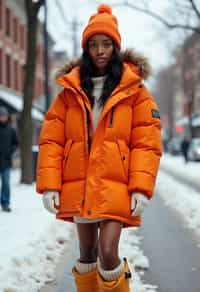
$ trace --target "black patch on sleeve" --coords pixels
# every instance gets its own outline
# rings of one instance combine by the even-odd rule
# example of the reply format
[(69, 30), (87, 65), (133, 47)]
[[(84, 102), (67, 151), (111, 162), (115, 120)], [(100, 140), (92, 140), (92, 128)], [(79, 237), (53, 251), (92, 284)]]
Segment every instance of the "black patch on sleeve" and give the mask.
[(160, 114), (158, 110), (157, 109), (153, 109), (151, 110), (152, 116), (153, 118), (157, 118), (160, 119)]

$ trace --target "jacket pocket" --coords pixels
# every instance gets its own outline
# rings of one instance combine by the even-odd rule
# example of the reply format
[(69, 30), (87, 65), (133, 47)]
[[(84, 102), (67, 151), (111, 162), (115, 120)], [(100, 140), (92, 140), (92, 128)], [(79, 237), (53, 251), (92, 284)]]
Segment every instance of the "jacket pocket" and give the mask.
[(73, 144), (73, 140), (71, 139), (69, 139), (66, 143), (64, 150), (63, 166), (63, 171), (65, 170), (67, 163), (70, 151)]
[(126, 144), (123, 140), (117, 139), (116, 141), (118, 148), (120, 156), (121, 163), (123, 168), (126, 179), (128, 179), (128, 175), (129, 161), (129, 150), (127, 145)]

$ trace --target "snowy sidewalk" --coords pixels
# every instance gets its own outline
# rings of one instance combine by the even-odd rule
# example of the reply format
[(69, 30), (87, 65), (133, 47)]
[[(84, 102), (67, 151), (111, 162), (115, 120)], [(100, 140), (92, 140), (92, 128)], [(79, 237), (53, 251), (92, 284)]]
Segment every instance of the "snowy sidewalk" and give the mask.
[(0, 236), (1, 240), (0, 259), (0, 291), (8, 292), (36, 292), (43, 285), (54, 278), (54, 269), (56, 264), (66, 245), (70, 240), (72, 229), (72, 225), (60, 221), (56, 221), (49, 213), (45, 211), (42, 205), (41, 197), (35, 193), (35, 185), (27, 186), (19, 184), (19, 171), (16, 170), (11, 172), (11, 184), (12, 202), (11, 206), (13, 210), (10, 214), (0, 211)]
[[(72, 243), (74, 229), (72, 224), (57, 220), (45, 210), (42, 204), (41, 196), (35, 193), (35, 185), (27, 186), (19, 184), (19, 171), (15, 170), (11, 174), (12, 206), (13, 211), (9, 213), (0, 212), (0, 236), (1, 240), (0, 259), (0, 292), (38, 292), (43, 285), (55, 281), (55, 269), (57, 264), (61, 261), (63, 253)], [(200, 217), (199, 213), (200, 205), (200, 198), (199, 193), (186, 186), (181, 184), (171, 176), (167, 175), (161, 171), (159, 174), (157, 184), (157, 191), (163, 198), (168, 206), (175, 208), (183, 217), (187, 226), (200, 236)], [(143, 274), (143, 269), (149, 266), (148, 260), (143, 254), (141, 247), (141, 240), (136, 229), (132, 228), (124, 231), (120, 243), (120, 255), (129, 259), (133, 276), (132, 287), (135, 287), (134, 292), (159, 291), (147, 286), (143, 285), (140, 279), (140, 272), (136, 269), (138, 266)], [(184, 163), (182, 157), (172, 157), (167, 155), (162, 157), (161, 168), (166, 167), (174, 173), (181, 173), (183, 177), (189, 177), (199, 182), (200, 163), (189, 162), (188, 165)], [(152, 207), (150, 203), (149, 209)], [(66, 287), (65, 282), (62, 283)]]
[(182, 182), (184, 182), (188, 184), (195, 189), (199, 191), (200, 191), (200, 162), (194, 162), (190, 161), (187, 163), (184, 162), (184, 158), (181, 156), (172, 156), (168, 154), (166, 154), (162, 157), (161, 162), (160, 169), (171, 175), (175, 177)]
[[(54, 215), (49, 214), (44, 208), (42, 204), (41, 196), (35, 193), (35, 185), (28, 186), (19, 184), (20, 174), (18, 170), (11, 171), (11, 187), (12, 199), (11, 201), (12, 213), (7, 213), (0, 211), (0, 236), (1, 240), (0, 259), (0, 292), (38, 292), (46, 283), (55, 283), (55, 270), (57, 265), (62, 259), (65, 251), (67, 247), (71, 247), (73, 243), (74, 231), (74, 225), (55, 219)], [(130, 262), (131, 269), (134, 275), (132, 285), (137, 288), (137, 292), (155, 291), (142, 284), (139, 274), (135, 271), (135, 267), (139, 267), (141, 270), (148, 267), (148, 259), (144, 256), (140, 246), (140, 240), (137, 230), (130, 229), (123, 232), (120, 247), (120, 252), (123, 257), (126, 256)]]

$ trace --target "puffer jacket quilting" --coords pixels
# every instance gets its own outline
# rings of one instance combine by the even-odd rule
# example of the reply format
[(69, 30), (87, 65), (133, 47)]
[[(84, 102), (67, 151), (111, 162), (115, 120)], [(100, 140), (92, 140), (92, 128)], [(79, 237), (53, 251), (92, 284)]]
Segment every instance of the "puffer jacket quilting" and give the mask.
[[(92, 111), (88, 99), (80, 87), (79, 69), (78, 65), (59, 78), (59, 82), (65, 87), (54, 101), (46, 115), (40, 137), (40, 148), (38, 161), (37, 184), (37, 192), (42, 193), (46, 190), (60, 190), (60, 204), (57, 218), (72, 221), (74, 215), (89, 218), (108, 218), (122, 221), (127, 226), (140, 226), (140, 216), (135, 217), (131, 216), (130, 205), (130, 194), (134, 191), (142, 192), (150, 199), (153, 193), (161, 152), (161, 145), (160, 122), (159, 116), (153, 113), (158, 113), (158, 108), (153, 98), (144, 85), (138, 72), (138, 67), (127, 58), (124, 62), (124, 69), (122, 80), (108, 100), (101, 114), (95, 135), (92, 128)], [(90, 140), (92, 145), (88, 148)]]

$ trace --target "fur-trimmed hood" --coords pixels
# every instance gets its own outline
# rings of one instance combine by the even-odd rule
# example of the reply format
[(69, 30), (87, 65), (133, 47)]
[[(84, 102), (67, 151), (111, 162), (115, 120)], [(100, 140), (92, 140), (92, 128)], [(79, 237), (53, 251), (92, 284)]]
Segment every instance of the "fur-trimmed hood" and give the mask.
[[(128, 64), (133, 72), (140, 76), (141, 78), (147, 80), (151, 73), (151, 67), (149, 63), (147, 58), (146, 58), (140, 54), (135, 52), (135, 51), (128, 49), (129, 50), (122, 51), (121, 54), (123, 62)], [(73, 68), (80, 65), (80, 57), (79, 59), (73, 60), (68, 62), (63, 66), (59, 69), (57, 71), (55, 75), (55, 77), (57, 80), (59, 79), (66, 74), (70, 73)]]

